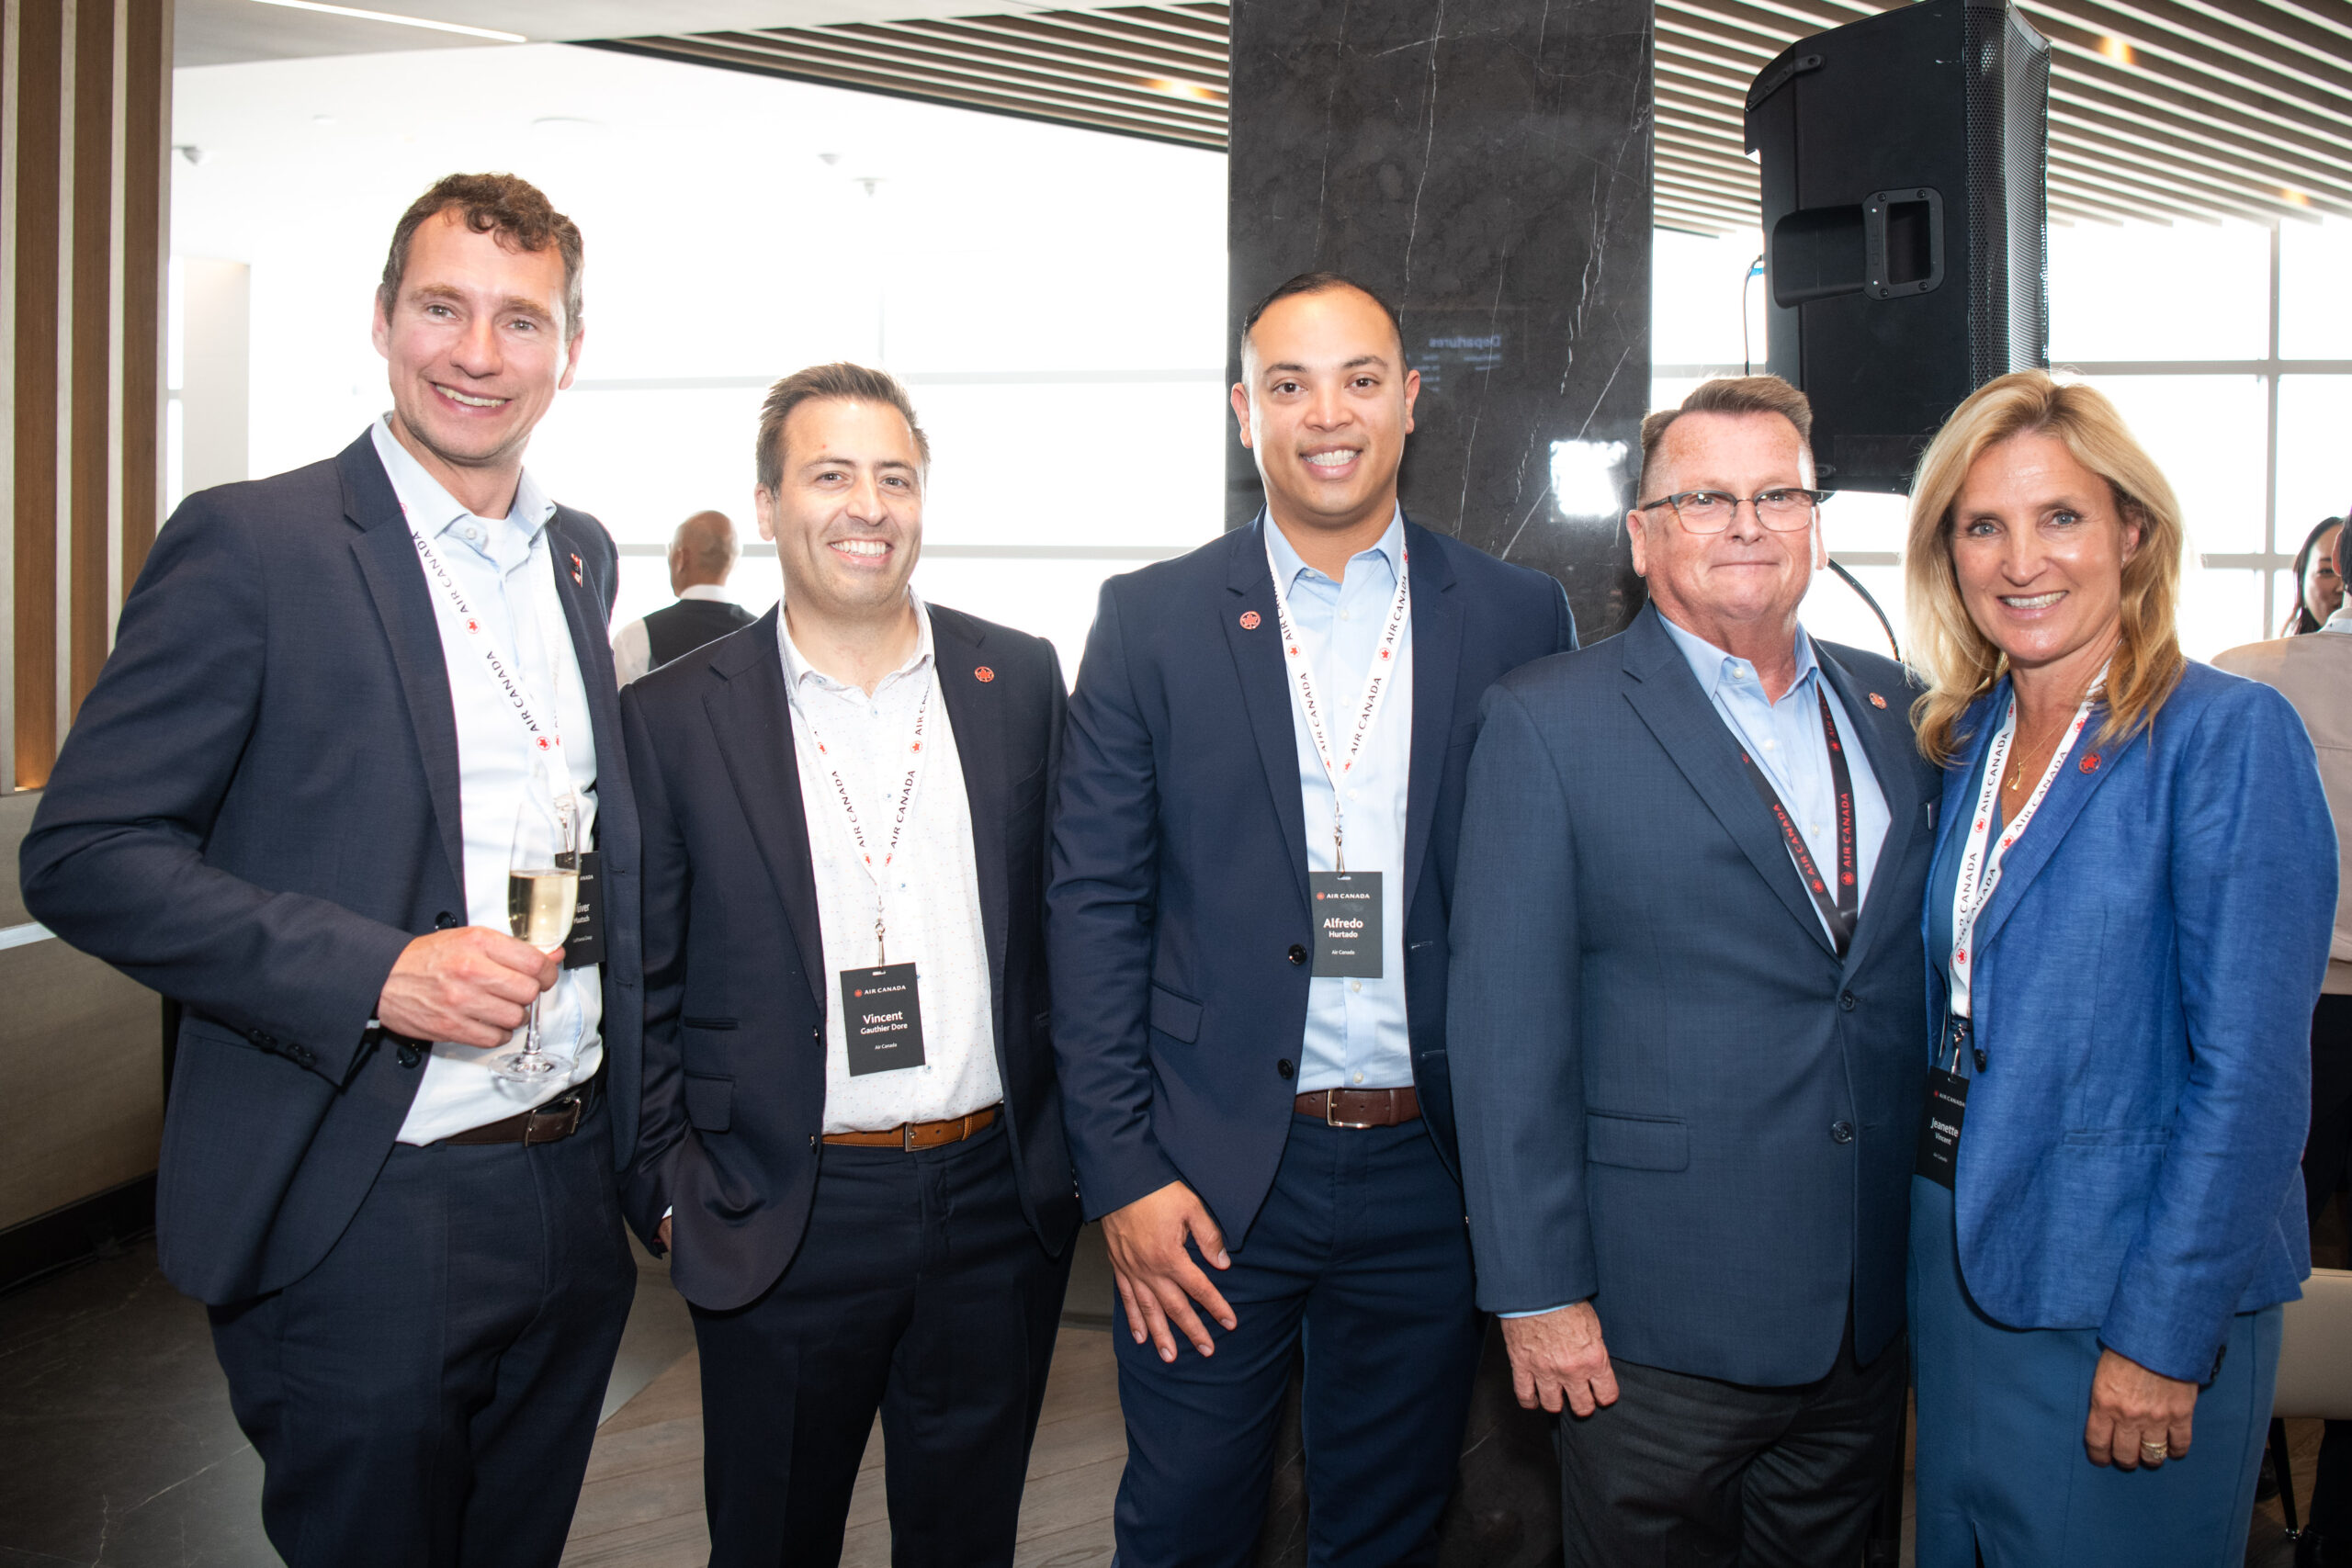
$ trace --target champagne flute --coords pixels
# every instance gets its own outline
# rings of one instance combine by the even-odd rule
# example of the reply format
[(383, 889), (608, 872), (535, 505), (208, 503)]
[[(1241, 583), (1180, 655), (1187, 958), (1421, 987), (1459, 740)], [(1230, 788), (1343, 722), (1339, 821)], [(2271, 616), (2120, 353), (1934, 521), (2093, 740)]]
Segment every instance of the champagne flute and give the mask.
[[(544, 831), (547, 823), (528, 793), (517, 820), (510, 858), (508, 897), (511, 933), (548, 954), (558, 951), (567, 940), (573, 925), (578, 891), (578, 861), (574, 842), (574, 818), (569, 795), (554, 800), (552, 835)], [(529, 1006), (523, 1048), (496, 1056), (490, 1065), (497, 1077), (521, 1084), (536, 1084), (562, 1065), (540, 1050), (539, 1024), (540, 997), (535, 994)]]

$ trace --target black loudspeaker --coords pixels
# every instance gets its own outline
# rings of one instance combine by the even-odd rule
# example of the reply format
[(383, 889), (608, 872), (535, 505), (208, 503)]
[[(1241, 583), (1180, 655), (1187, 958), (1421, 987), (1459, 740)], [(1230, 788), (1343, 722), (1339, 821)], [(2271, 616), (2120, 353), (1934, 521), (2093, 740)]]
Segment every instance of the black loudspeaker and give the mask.
[(1769, 368), (1805, 391), (1815, 412), (1814, 445), (1824, 487), (1905, 492), (1922, 448), (1960, 401), (1995, 376), (2047, 364), (2047, 113), (2050, 47), (2011, 7), (1996, 0), (1924, 0), (1800, 40), (1758, 75), (1746, 98), (1746, 147), (1759, 157), (1767, 262)]

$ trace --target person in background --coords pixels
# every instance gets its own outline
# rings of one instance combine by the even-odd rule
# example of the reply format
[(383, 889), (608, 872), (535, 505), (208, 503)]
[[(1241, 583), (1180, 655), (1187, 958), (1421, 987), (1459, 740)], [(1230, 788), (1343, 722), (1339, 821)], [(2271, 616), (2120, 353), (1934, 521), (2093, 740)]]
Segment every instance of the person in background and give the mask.
[[(2352, 614), (2338, 608), (2314, 637), (2288, 637), (2231, 649), (2215, 658), (2216, 667), (2276, 687), (2293, 705), (2312, 737), (2335, 824), (2339, 899), (2325, 978), (2311, 1025), (2312, 1107), (2302, 1171), (2308, 1221), (2315, 1230), (2329, 1201), (2352, 1170)], [(2326, 1422), (2307, 1526), (2298, 1548), (2298, 1568), (2352, 1563), (2352, 1421)], [(2332, 518), (2334, 582), (2352, 565), (2352, 533)]]
[(1079, 1219), (1047, 1023), (1043, 919), (1047, 818), (1067, 697), (1052, 644), (920, 599), (909, 586), (921, 552), (929, 446), (902, 386), (884, 372), (836, 363), (786, 376), (765, 398), (755, 444), (759, 529), (775, 544), (786, 592), (760, 621), (626, 688), (619, 704), (634, 776), (643, 779), (646, 1084), (643, 1145), (624, 1196), (633, 1223), (673, 1256), (672, 1280), (691, 1306), (700, 1356), (710, 1563), (738, 1568), (838, 1562), (854, 1486), (879, 1411), (895, 1562), (934, 1568), (1009, 1564)]
[[(616, 581), (616, 549), (597, 520), (549, 501), (523, 465), (530, 435), (574, 375), (582, 342), (580, 231), (520, 178), (480, 174), (438, 181), (398, 221), (376, 299), (372, 337), (389, 365), (390, 410), (334, 459), (189, 496), (161, 532), (121, 614), (117, 644), (61, 753), (21, 851), (26, 908), (55, 933), (185, 1006), (161, 1150), (156, 1240), (165, 1277), (206, 1304), (232, 1410), (261, 1461), (264, 1529), (292, 1568), (553, 1568), (561, 1555), (638, 1275), (621, 1225), (614, 1165), (636, 1146), (639, 1020), (637, 829), (605, 637)], [(511, 932), (510, 871), (550, 868), (563, 816), (600, 858), (602, 932), (576, 922), (560, 948)], [(501, 1051), (536, 998), (546, 1071), (517, 1081)]]
[(724, 513), (704, 510), (685, 519), (674, 532), (668, 556), (670, 581), (678, 602), (621, 626), (611, 640), (617, 682), (623, 686), (693, 649), (754, 623), (755, 617), (729, 598), (724, 589), (739, 557), (735, 525)]
[(2292, 570), (2297, 591), (2297, 603), (2281, 626), (2279, 637), (2295, 637), (2315, 632), (2339, 609), (2343, 600), (2343, 579), (2336, 558), (2336, 545), (2344, 529), (2344, 517), (2329, 517), (2317, 524), (2307, 536), (2294, 559)]
[(1919, 1568), (2018, 1563), (2218, 1568), (2243, 1561), (2287, 1302), (2309, 1270), (2303, 1196), (2295, 1177), (2308, 1114), (2311, 1021), (2326, 970), (2339, 883), (2326, 796), (2305, 727), (2278, 692), (2185, 660), (2174, 628), (2185, 528), (2171, 486), (2101, 393), (2030, 370), (1996, 378), (1963, 402), (1921, 458), (1905, 553), (1922, 753), (1946, 769), (1938, 852), (1928, 891), (1931, 1068), (1911, 1197)]
[(1904, 1411), (1905, 1238), (1925, 977), (1917, 915), (1931, 848), (1935, 773), (1916, 753), (1904, 671), (1885, 657), (1812, 638), (1798, 612), (1825, 556), (1804, 395), (1777, 377), (1713, 379), (1644, 422), (1641, 501), (1625, 520), (1651, 602), (1619, 637), (1515, 671), (1488, 693), (1469, 778), (1453, 913), (1448, 1034), (1480, 1304), (1499, 1314), (1521, 1404), (1556, 1412), (1568, 1561), (1592, 1568), (1857, 1562), (1899, 1448)]

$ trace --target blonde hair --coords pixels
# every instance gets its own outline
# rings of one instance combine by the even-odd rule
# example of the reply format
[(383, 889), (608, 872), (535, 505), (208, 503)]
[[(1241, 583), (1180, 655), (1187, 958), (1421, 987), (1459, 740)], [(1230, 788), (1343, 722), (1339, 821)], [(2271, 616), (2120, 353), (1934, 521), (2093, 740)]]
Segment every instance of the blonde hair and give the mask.
[(1957, 409), (1922, 457), (1912, 491), (1905, 559), (1911, 661), (1928, 684), (1912, 709), (1920, 750), (1938, 765), (1950, 765), (1966, 738), (1955, 733), (1965, 710), (2009, 671), (2007, 657), (1973, 622), (1962, 596), (1951, 554), (1954, 505), (1971, 468), (1991, 447), (2017, 436), (2042, 433), (2061, 440), (2079, 464), (2106, 481), (2124, 522), (2140, 527), (2139, 547), (2122, 568), (2119, 641), (2108, 669), (2101, 744), (2128, 738), (2148, 726), (2186, 670), (2175, 626), (2185, 535), (2178, 502), (2169, 483), (2106, 396), (2086, 384), (2062, 385), (2042, 370), (2025, 370), (2000, 377), (1979, 389)]

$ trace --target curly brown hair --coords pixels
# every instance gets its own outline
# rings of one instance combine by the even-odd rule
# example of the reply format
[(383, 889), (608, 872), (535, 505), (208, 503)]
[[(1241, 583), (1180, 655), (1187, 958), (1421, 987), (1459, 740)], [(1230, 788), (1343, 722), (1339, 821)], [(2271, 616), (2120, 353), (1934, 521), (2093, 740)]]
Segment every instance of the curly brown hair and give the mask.
[(576, 340), (582, 326), (582, 276), (584, 246), (578, 227), (554, 207), (537, 187), (509, 173), (452, 174), (437, 181), (405, 210), (395, 228), (379, 288), (378, 303), (388, 318), (398, 298), (414, 233), (424, 221), (452, 209), (459, 211), (466, 225), (475, 232), (491, 234), (503, 248), (536, 254), (555, 246), (564, 265), (564, 341)]

